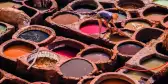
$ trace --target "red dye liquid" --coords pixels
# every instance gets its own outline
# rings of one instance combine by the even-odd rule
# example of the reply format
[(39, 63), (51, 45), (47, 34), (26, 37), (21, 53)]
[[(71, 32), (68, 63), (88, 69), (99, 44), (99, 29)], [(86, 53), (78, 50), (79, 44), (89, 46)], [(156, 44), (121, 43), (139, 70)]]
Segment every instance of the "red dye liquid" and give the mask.
[[(93, 25), (87, 25), (83, 27), (80, 28), (81, 31), (88, 34), (94, 34), (99, 33), (99, 26), (95, 24), (91, 24)], [(101, 33), (105, 32), (107, 28), (103, 27), (101, 29)]]
[(69, 58), (75, 57), (76, 55), (79, 51), (78, 49), (67, 46), (63, 46), (65, 47), (58, 48), (54, 50), (54, 52), (63, 56), (65, 56)]

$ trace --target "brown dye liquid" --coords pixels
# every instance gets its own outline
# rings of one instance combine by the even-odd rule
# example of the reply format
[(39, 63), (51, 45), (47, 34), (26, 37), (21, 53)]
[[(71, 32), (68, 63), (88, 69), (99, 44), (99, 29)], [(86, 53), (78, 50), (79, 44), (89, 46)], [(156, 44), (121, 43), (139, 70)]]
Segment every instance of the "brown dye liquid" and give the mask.
[(149, 14), (145, 16), (147, 19), (157, 21), (163, 20), (162, 19), (164, 15), (160, 13), (151, 13), (153, 14)]
[(145, 22), (139, 21), (132, 21), (134, 22), (129, 22), (125, 25), (125, 29), (126, 28), (133, 30), (139, 30), (143, 28), (150, 27), (151, 27), (151, 25)]
[(4, 49), (4, 53), (6, 57), (11, 58), (16, 58), (22, 56), (26, 54), (31, 53), (31, 51), (34, 49), (25, 45), (14, 45), (9, 47), (5, 50)]
[(67, 62), (60, 66), (60, 69), (64, 76), (71, 77), (79, 77), (77, 78), (84, 76), (85, 76), (92, 72), (94, 68), (93, 67), (88, 61), (80, 59), (75, 59), (71, 60)]
[(142, 49), (143, 47), (136, 44), (122, 44), (124, 45), (120, 45), (118, 48), (118, 51), (123, 54), (130, 55), (135, 55), (138, 51)]
[[(143, 62), (142, 61), (142, 65), (146, 67), (146, 68), (150, 68), (149, 69), (158, 67), (166, 63), (166, 60), (161, 59), (154, 57), (152, 58), (151, 58)], [(165, 68), (163, 67), (158, 69), (154, 70), (157, 71), (158, 71), (162, 69), (163, 68)]]
[(107, 79), (109, 80), (105, 80), (100, 83), (101, 84), (132, 84), (124, 80), (118, 79)]
[(3, 8), (14, 7), (12, 6), (17, 7), (21, 7), (21, 5), (16, 3), (10, 2), (0, 2), (0, 8)]
[(103, 52), (91, 52), (83, 56), (85, 58), (94, 62), (100, 62), (109, 61), (110, 60), (110, 56), (107, 54)]
[(130, 38), (126, 37), (125, 37), (117, 35), (110, 35), (110, 33), (105, 33), (107, 34), (103, 34), (105, 35), (104, 38), (107, 39), (108, 39), (113, 42), (119, 42), (124, 40), (128, 40)]
[(150, 75), (146, 74), (142, 72), (130, 71), (129, 71), (124, 74), (126, 74), (135, 80), (139, 80), (137, 81), (141, 80), (141, 77), (148, 78), (150, 78)]
[(78, 21), (79, 19), (79, 17), (75, 15), (71, 14), (61, 14), (63, 15), (59, 15), (54, 18), (53, 19), (54, 22), (60, 24), (65, 24), (63, 25), (71, 24)]

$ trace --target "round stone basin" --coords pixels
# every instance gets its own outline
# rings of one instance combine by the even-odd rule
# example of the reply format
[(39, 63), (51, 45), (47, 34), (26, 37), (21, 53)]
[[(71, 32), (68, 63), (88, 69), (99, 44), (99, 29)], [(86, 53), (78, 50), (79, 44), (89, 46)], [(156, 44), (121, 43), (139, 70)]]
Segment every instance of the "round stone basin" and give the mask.
[(89, 75), (91, 73), (93, 73), (91, 72), (95, 69), (94, 68), (91, 63), (85, 60), (81, 59), (72, 59), (64, 63), (60, 66), (60, 69), (63, 75), (67, 77), (75, 77), (80, 78), (84, 76)]
[(148, 23), (144, 21), (130, 21), (126, 23), (125, 28), (127, 28), (133, 30), (139, 30), (146, 27), (147, 29), (147, 27), (151, 27), (152, 26)]
[(130, 0), (119, 0), (118, 2), (118, 6), (125, 9), (136, 9), (144, 7), (146, 5), (142, 2), (144, 1), (138, 0), (134, 1)]
[(49, 36), (50, 35), (42, 31), (38, 30), (28, 30), (30, 31), (26, 31), (22, 33), (18, 36), (18, 38), (22, 38), (23, 39), (32, 41), (36, 42), (40, 42), (48, 38)]
[(120, 44), (117, 48), (119, 52), (120, 53), (126, 55), (134, 55), (140, 50), (144, 47), (143, 46), (139, 44), (131, 42), (130, 43), (128, 42), (129, 43), (124, 43)]

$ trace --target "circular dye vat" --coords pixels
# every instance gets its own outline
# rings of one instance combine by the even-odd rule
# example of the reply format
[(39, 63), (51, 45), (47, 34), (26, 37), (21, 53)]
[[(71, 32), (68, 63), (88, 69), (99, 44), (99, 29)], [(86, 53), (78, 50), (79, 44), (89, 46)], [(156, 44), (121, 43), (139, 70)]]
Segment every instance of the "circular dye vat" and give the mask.
[(79, 51), (80, 53), (80, 50), (69, 46), (62, 46), (64, 47), (60, 47), (58, 48), (53, 50), (54, 52), (61, 55), (66, 57), (71, 58), (76, 56)]
[(11, 7), (9, 8), (13, 7), (16, 7), (17, 8), (21, 7), (21, 5), (13, 2), (7, 1), (8, 2), (4, 1), (6, 2), (0, 2), (0, 8), (6, 8)]
[(37, 57), (36, 61), (33, 66), (36, 67), (49, 68), (56, 66), (55, 65), (59, 60), (59, 56), (53, 53), (46, 51), (41, 51), (39, 52), (38, 52), (29, 56), (28, 61), (30, 64), (32, 63), (35, 58), (36, 57)]
[(111, 56), (103, 52), (95, 51), (91, 52), (85, 53), (81, 56), (84, 58), (90, 60), (94, 62), (105, 62), (109, 61)]
[(153, 0), (153, 3), (165, 6), (168, 6), (168, 1), (166, 0)]
[[(167, 62), (168, 61), (160, 58), (154, 57), (151, 58), (146, 60), (141, 63), (141, 65), (145, 66), (147, 68), (151, 69), (161, 66)], [(155, 71), (159, 71), (165, 67), (161, 67), (161, 68), (154, 70)]]
[(78, 5), (74, 7), (73, 6), (73, 10), (75, 10), (77, 12), (82, 13), (89, 12), (93, 12), (93, 9), (94, 11), (97, 7), (91, 4), (82, 4)]
[(74, 23), (78, 21), (79, 21), (79, 17), (77, 15), (69, 14), (61, 14), (53, 18), (53, 21), (58, 24), (64, 24), (65, 25)]
[[(89, 24), (91, 25), (86, 25), (81, 27), (80, 30), (81, 31), (87, 34), (99, 34), (99, 25), (95, 24)], [(107, 28), (103, 27), (101, 29), (101, 33), (105, 32)]]
[(125, 43), (118, 46), (118, 51), (122, 54), (130, 55), (134, 55), (140, 50), (144, 47), (134, 43)]
[(3, 52), (6, 57), (11, 58), (16, 58), (22, 56), (26, 54), (31, 53), (32, 50), (34, 50), (34, 48), (24, 45), (20, 45), (22, 44), (18, 45), (13, 45), (4, 50), (4, 52)]
[(3, 33), (7, 30), (6, 26), (0, 24), (0, 33)]
[(156, 13), (152, 13), (145, 15), (146, 18), (150, 20), (158, 21), (162, 20), (162, 19), (165, 14), (159, 13), (160, 12)]
[(136, 9), (141, 8), (145, 5), (142, 1), (138, 0), (134, 1), (130, 0), (126, 0), (122, 1), (119, 1), (118, 5), (122, 8), (127, 9)]
[(42, 31), (38, 30), (28, 30), (30, 31), (26, 31), (20, 34), (18, 37), (19, 38), (32, 41), (36, 42), (40, 42), (48, 38), (49, 36), (50, 35)]
[(126, 23), (125, 28), (127, 28), (133, 30), (139, 30), (143, 28), (147, 28), (152, 26), (149, 24), (149, 23), (141, 21), (133, 21)]
[(91, 73), (94, 69), (92, 65), (92, 64), (85, 60), (81, 59), (72, 59), (66, 62), (60, 66), (60, 69), (64, 76), (71, 77), (75, 77), (79, 78), (83, 76), (85, 76)]
[(121, 79), (113, 78), (114, 79), (110, 79), (104, 80), (98, 84), (132, 84), (126, 81)]

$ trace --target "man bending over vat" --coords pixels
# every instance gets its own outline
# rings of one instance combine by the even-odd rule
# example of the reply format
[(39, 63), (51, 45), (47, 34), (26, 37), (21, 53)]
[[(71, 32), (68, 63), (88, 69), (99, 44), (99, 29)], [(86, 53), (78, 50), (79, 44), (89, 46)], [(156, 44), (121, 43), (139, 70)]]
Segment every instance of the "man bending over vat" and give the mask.
[[(114, 34), (119, 34), (121, 36), (129, 37), (125, 34), (119, 29), (115, 26), (114, 21), (116, 21), (118, 18), (118, 14), (117, 13), (113, 13), (106, 11), (102, 10), (104, 11), (99, 11), (96, 16), (97, 16), (98, 20), (99, 28), (99, 36), (101, 33), (101, 29), (103, 24), (104, 22), (104, 24), (108, 29), (110, 31), (111, 35)], [(112, 26), (109, 24), (111, 24), (115, 27), (110, 27)]]

